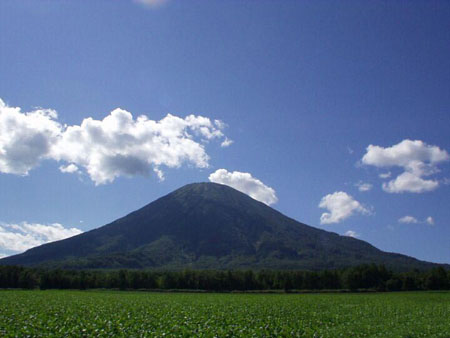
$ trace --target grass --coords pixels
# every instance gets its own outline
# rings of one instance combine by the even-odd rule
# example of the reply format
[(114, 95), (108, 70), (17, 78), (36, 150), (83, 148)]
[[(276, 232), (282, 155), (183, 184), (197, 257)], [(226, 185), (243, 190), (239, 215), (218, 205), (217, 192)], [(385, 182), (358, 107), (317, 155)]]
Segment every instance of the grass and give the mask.
[(0, 337), (45, 336), (117, 336), (131, 337), (144, 336), (253, 337), (269, 336), (290, 337), (450, 337), (450, 292), (434, 292), (363, 294), (217, 294), (159, 293), (107, 291), (0, 291)]

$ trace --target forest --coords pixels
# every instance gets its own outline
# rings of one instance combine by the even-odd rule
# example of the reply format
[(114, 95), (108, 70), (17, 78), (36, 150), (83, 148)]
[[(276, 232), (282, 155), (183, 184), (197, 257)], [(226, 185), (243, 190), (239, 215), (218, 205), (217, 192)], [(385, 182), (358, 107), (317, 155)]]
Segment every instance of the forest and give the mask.
[(151, 271), (141, 270), (73, 270), (28, 268), (20, 266), (0, 266), (0, 288), (45, 289), (108, 289), (131, 290), (194, 290), (223, 292), (240, 291), (267, 291), (274, 290), (295, 291), (346, 290), (353, 291), (360, 290), (381, 291), (446, 290), (450, 289), (450, 272), (441, 267), (434, 268), (427, 271), (414, 270), (407, 272), (393, 272), (382, 265), (366, 264), (345, 269), (316, 271), (232, 270), (228, 271), (216, 270)]

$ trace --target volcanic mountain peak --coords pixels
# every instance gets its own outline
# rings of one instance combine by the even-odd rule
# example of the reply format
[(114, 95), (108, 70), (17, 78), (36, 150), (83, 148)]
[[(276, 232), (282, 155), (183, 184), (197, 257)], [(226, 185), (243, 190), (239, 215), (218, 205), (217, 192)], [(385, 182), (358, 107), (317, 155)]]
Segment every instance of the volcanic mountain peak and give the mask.
[(263, 269), (310, 269), (315, 270), (337, 268), (366, 263), (386, 264), (396, 269), (428, 268), (434, 265), (402, 255), (383, 252), (363, 241), (318, 229), (298, 222), (228, 186), (214, 183), (193, 183), (185, 186), (111, 223), (96, 229), (67, 239), (43, 245), (29, 250), (24, 253), (0, 260), (0, 264), (35, 265), (68, 268), (142, 268), (175, 269), (191, 268), (200, 269)]

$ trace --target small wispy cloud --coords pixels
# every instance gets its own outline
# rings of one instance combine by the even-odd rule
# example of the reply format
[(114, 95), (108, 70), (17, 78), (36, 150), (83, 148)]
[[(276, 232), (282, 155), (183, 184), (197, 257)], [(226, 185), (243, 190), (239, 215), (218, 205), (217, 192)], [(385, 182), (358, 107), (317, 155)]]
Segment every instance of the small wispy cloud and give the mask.
[(83, 233), (79, 228), (66, 228), (62, 225), (58, 223), (48, 224), (31, 223), (23, 222), (16, 224), (0, 223), (0, 255), (5, 256), (22, 252), (36, 246), (74, 236)]
[(356, 232), (352, 230), (349, 230), (345, 232), (344, 235), (345, 236), (351, 237), (354, 238), (358, 238), (360, 235), (356, 233)]
[(365, 183), (365, 182), (360, 181), (354, 185), (359, 188), (357, 189), (361, 192), (365, 192), (370, 191), (373, 187), (373, 185), (369, 183)]
[(59, 167), (59, 170), (64, 173), (74, 173), (78, 172), (79, 168), (74, 164), (73, 163), (65, 166), (63, 165)]
[(380, 172), (379, 177), (383, 179), (387, 179), (387, 178), (391, 177), (391, 172), (387, 172), (385, 173), (381, 173)]
[(170, 1), (168, 0), (134, 0), (134, 2), (138, 3), (145, 6), (149, 8), (157, 8), (162, 6), (168, 3)]
[(450, 179), (446, 177), (447, 178), (443, 178), (441, 181), (442, 184), (446, 185), (450, 185)]
[(225, 139), (221, 144), (221, 147), (227, 147), (231, 145), (234, 141), (230, 139), (226, 138)]
[(423, 224), (434, 225), (435, 223), (435, 222), (432, 216), (428, 216), (425, 220), (421, 221), (419, 220), (415, 217), (408, 215), (407, 215), (398, 219), (399, 224), (400, 223), (407, 224)]
[(402, 217), (397, 221), (400, 223), (409, 224), (414, 223), (418, 223), (418, 221), (415, 217), (407, 215)]

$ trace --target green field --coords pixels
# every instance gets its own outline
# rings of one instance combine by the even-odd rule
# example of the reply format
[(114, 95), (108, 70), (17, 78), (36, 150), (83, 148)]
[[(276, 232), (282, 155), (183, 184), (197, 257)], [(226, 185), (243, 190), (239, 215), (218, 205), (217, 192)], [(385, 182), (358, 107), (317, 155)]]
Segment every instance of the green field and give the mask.
[(450, 292), (438, 292), (359, 294), (223, 294), (165, 293), (98, 291), (0, 291), (0, 337), (47, 336), (182, 336), (225, 337), (248, 336), (355, 337), (450, 337)]

